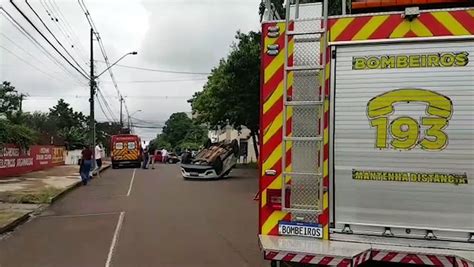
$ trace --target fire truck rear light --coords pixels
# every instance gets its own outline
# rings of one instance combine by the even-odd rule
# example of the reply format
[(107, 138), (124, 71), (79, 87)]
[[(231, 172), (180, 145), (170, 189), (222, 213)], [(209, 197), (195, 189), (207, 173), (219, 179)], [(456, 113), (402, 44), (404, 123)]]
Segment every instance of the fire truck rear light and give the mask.
[(279, 32), (280, 28), (278, 25), (274, 25), (276, 26), (272, 26), (268, 27), (268, 31), (271, 32)]
[[(267, 189), (267, 200), (268, 206), (269, 206), (273, 209), (277, 210), (281, 210), (282, 208), (282, 199), (281, 194), (282, 190), (280, 189)], [(286, 205), (284, 206), (289, 207), (290, 194), (290, 190), (288, 189), (287, 188), (286, 193), (285, 199)]]
[(279, 52), (279, 50), (267, 50), (267, 54), (271, 56), (276, 56)]
[(272, 176), (276, 176), (276, 171), (274, 170), (265, 170), (265, 175)]
[(279, 45), (277, 44), (270, 44), (272, 45), (267, 45), (267, 49), (272, 50), (278, 50), (279, 49)]
[(280, 35), (279, 32), (268, 32), (267, 36), (273, 38), (278, 37)]

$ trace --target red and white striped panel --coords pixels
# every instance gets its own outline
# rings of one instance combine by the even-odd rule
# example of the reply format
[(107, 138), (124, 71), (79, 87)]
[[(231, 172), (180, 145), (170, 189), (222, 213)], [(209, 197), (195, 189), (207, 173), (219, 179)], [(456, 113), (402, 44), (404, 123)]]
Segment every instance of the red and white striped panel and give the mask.
[(354, 256), (353, 263), (353, 267), (355, 267), (369, 260), (370, 260), (371, 256), (371, 251), (369, 250), (360, 254), (355, 257)]
[(413, 254), (395, 252), (377, 251), (372, 251), (372, 260), (376, 261), (389, 262), (411, 264), (417, 264), (428, 265), (433, 266), (454, 267), (454, 257), (450, 256), (429, 255)]
[(456, 258), (456, 266), (459, 267), (474, 267), (474, 263), (470, 261), (466, 260), (462, 258)]
[(265, 259), (268, 260), (284, 261), (289, 262), (295, 262), (309, 264), (316, 264), (325, 266), (351, 267), (351, 258), (344, 258), (324, 256), (319, 256), (303, 254), (289, 253), (285, 252), (281, 252), (265, 251)]

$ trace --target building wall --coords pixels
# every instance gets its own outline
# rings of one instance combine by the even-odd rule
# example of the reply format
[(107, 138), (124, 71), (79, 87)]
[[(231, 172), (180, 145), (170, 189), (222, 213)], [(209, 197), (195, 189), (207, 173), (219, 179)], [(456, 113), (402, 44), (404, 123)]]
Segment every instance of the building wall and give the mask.
[[(246, 141), (247, 149), (246, 148), (247, 154), (247, 162), (257, 162), (257, 158), (255, 154), (252, 138), (251, 138), (249, 129), (243, 126), (241, 132), (229, 126), (224, 129), (219, 130), (215, 131), (209, 131), (208, 136), (212, 142), (219, 142), (225, 140), (230, 140), (237, 139), (239, 142), (239, 144)], [(244, 158), (241, 154), (240, 162), (244, 162)]]

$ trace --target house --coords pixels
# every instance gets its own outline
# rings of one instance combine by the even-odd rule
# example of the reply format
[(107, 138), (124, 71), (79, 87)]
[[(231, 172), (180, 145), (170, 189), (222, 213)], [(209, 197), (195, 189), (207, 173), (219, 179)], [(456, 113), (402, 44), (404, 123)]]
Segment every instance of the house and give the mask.
[(239, 131), (230, 126), (228, 126), (223, 129), (215, 130), (211, 130), (208, 132), (208, 136), (213, 143), (218, 142), (225, 140), (231, 140), (236, 139), (239, 141), (240, 151), (240, 162), (243, 163), (253, 162), (257, 162), (257, 158), (255, 154), (254, 146), (253, 141), (250, 134), (250, 130), (243, 125), (241, 130)]

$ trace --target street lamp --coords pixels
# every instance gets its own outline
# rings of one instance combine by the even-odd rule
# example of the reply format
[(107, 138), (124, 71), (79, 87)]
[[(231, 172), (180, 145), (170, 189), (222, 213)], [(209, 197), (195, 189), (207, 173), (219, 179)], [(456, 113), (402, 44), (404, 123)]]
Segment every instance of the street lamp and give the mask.
[(124, 58), (129, 55), (136, 55), (139, 53), (135, 51), (127, 53), (124, 55), (111, 65), (99, 74), (94, 77), (97, 78), (107, 71), (108, 70), (115, 65)]
[(137, 110), (131, 114), (129, 114), (128, 119), (128, 127), (131, 131), (132, 126), (131, 121), (131, 117), (135, 114), (139, 112), (143, 112), (142, 111), (140, 108), (139, 110)]

